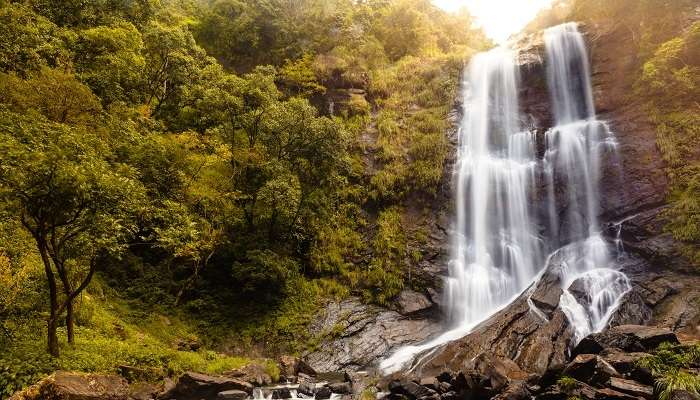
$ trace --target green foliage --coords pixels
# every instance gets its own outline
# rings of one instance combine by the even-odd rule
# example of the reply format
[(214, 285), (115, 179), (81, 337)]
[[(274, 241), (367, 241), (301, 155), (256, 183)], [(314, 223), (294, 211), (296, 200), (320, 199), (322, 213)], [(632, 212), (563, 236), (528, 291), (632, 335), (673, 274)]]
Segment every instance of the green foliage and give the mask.
[[(112, 372), (119, 363), (146, 367), (149, 379), (188, 369), (220, 373), (246, 360), (205, 351), (175, 351), (174, 340), (194, 336), (237, 355), (266, 343), (265, 352), (301, 352), (321, 339), (310, 336), (307, 326), (325, 302), (354, 294), (385, 305), (410, 281), (410, 265), (422, 257), (408, 237), (420, 231), (406, 217), (402, 204), (411, 194), (431, 195), (440, 183), (447, 149), (445, 119), (456, 90), (463, 58), (488, 44), (467, 14), (449, 15), (427, 1), (279, 0), (221, 0), (209, 2), (144, 0), (31, 0), (23, 2), (0, 1), (0, 262), (0, 345), (5, 349), (0, 387), (8, 393), (57, 368)], [(57, 341), (63, 356), (47, 361), (43, 355), (45, 337), (39, 335), (47, 318), (58, 326)], [(76, 336), (73, 345), (66, 344), (69, 330), (67, 304), (71, 304)], [(54, 299), (47, 285), (47, 267), (59, 276)]]
[(638, 361), (639, 365), (650, 370), (654, 375), (659, 399), (666, 400), (674, 390), (684, 390), (696, 394), (700, 394), (700, 377), (692, 373), (688, 370), (691, 366), (696, 365), (700, 360), (700, 345), (695, 345), (687, 346), (664, 343), (651, 355), (643, 358)]
[(562, 377), (558, 379), (557, 383), (564, 393), (572, 391), (578, 387), (578, 382), (576, 379), (566, 376), (562, 376)]
[(637, 93), (647, 101), (647, 108), (652, 120), (657, 125), (657, 144), (668, 166), (667, 172), (672, 184), (670, 196), (671, 206), (667, 213), (669, 222), (667, 228), (675, 238), (686, 243), (686, 253), (694, 264), (700, 265), (700, 252), (696, 249), (700, 239), (700, 161), (697, 150), (700, 145), (700, 106), (694, 101), (700, 94), (700, 23), (695, 23), (682, 35), (661, 44), (644, 64), (637, 86)]

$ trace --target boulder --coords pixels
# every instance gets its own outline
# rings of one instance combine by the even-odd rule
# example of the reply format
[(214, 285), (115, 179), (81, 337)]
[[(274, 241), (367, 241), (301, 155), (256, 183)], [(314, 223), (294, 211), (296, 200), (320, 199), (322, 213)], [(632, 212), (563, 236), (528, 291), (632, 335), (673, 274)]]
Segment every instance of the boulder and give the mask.
[(229, 390), (221, 392), (218, 393), (216, 398), (219, 400), (245, 400), (248, 396), (248, 395), (245, 391), (237, 390)]
[(290, 399), (293, 397), (289, 388), (278, 388), (272, 390), (272, 400)]
[(603, 400), (640, 400), (640, 398), (635, 396), (630, 395), (625, 393), (619, 392), (609, 388), (599, 389), (596, 393), (596, 399)]
[(316, 393), (316, 388), (314, 384), (310, 383), (302, 383), (297, 387), (297, 392), (307, 396), (312, 396)]
[(433, 303), (423, 294), (410, 290), (402, 290), (399, 294), (396, 300), (400, 313), (404, 315), (410, 314), (425, 310), (433, 306)]
[(315, 397), (316, 400), (325, 400), (330, 398), (332, 393), (330, 388), (326, 386), (319, 388), (316, 390)]
[(38, 383), (37, 390), (38, 396), (36, 400), (127, 400), (129, 395), (129, 387), (127, 382), (124, 378), (113, 375), (87, 374), (58, 371)]
[(363, 392), (370, 384), (372, 380), (369, 374), (365, 371), (345, 371), (345, 380), (351, 384), (352, 389), (352, 393), (358, 394)]
[(43, 379), (26, 389), (16, 393), (9, 398), (13, 400), (127, 400), (129, 396), (129, 387), (127, 382), (123, 377), (112, 375), (88, 374), (59, 371)]
[(641, 352), (653, 350), (660, 344), (664, 342), (679, 343), (678, 339), (672, 331), (666, 328), (637, 325), (619, 325), (611, 328), (603, 332), (590, 335), (583, 339), (574, 349), (573, 355), (584, 354), (598, 354), (607, 349), (617, 349), (628, 352)]
[(259, 386), (270, 385), (272, 382), (272, 378), (266, 371), (264, 366), (257, 364), (250, 364), (241, 368), (225, 373), (226, 376), (238, 379), (249, 383), (255, 386)]
[(420, 385), (414, 382), (405, 382), (393, 381), (390, 385), (389, 389), (392, 394), (397, 394), (405, 396), (411, 399), (418, 399), (425, 398), (437, 395), (435, 391), (429, 388)]
[(638, 362), (640, 359), (650, 355), (647, 353), (639, 352), (627, 353), (617, 351), (603, 352), (602, 358), (610, 364), (619, 372), (628, 378), (647, 385), (654, 385), (654, 378), (652, 373), (647, 369), (639, 366)]
[(240, 390), (245, 392), (250, 395), (253, 390), (253, 385), (249, 383), (235, 378), (215, 376), (211, 376), (192, 372), (187, 372), (180, 377), (174, 387), (160, 395), (158, 399), (169, 400), (199, 400), (203, 398), (214, 398), (218, 393), (231, 390)]
[(571, 399), (588, 400), (597, 400), (597, 393), (596, 389), (582, 382), (576, 382), (576, 386), (563, 388), (558, 384), (551, 387), (544, 392), (536, 396), (536, 400), (567, 400)]
[(435, 391), (440, 391), (440, 383), (437, 379), (436, 377), (429, 377), (425, 378), (422, 378), (418, 383), (422, 386), (427, 387)]
[(530, 297), (530, 299), (534, 305), (548, 316), (551, 316), (558, 306), (562, 292), (559, 274), (552, 271), (547, 271), (538, 283), (535, 290)]
[(697, 395), (683, 390), (675, 390), (669, 395), (669, 400), (700, 400), (700, 396)]
[(628, 394), (634, 396), (639, 397), (643, 397), (647, 399), (652, 399), (654, 396), (654, 391), (652, 387), (635, 382), (635, 381), (612, 377), (608, 382), (607, 386), (616, 391)]
[(336, 383), (332, 383), (328, 385), (332, 393), (343, 394), (351, 394), (352, 392), (352, 386), (350, 382), (338, 382)]
[(528, 400), (532, 397), (525, 383), (521, 381), (517, 381), (510, 384), (503, 392), (492, 398), (492, 400)]
[(563, 372), (564, 375), (595, 386), (601, 386), (607, 382), (611, 377), (621, 377), (618, 371), (598, 355), (588, 354), (582, 354), (575, 357), (566, 367)]

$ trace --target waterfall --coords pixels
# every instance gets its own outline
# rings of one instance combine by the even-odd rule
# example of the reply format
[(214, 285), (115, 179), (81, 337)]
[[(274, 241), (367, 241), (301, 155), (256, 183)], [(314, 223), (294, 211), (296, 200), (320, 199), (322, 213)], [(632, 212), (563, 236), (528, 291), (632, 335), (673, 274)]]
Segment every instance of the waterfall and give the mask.
[[(567, 23), (546, 30), (544, 34), (547, 59), (547, 78), (556, 125), (546, 133), (545, 174), (548, 180), (550, 241), (560, 246), (570, 243), (563, 250), (563, 262), (560, 272), (564, 291), (560, 301), (560, 306), (574, 329), (574, 338), (577, 342), (590, 333), (603, 330), (623, 295), (631, 289), (630, 282), (624, 274), (614, 269), (616, 257), (612, 257), (613, 248), (602, 238), (597, 217), (599, 212), (599, 192), (598, 188), (603, 154), (616, 151), (616, 140), (608, 125), (597, 119), (594, 108), (588, 58), (584, 40), (575, 23)], [(572, 292), (571, 285), (576, 285), (577, 298)]]
[[(575, 24), (566, 24), (546, 30), (547, 75), (555, 124), (545, 135), (545, 155), (539, 160), (535, 150), (536, 133), (524, 130), (518, 104), (518, 69), (513, 51), (499, 47), (472, 58), (464, 84), (464, 115), (459, 131), (458, 160), (455, 166), (455, 203), (456, 217), (451, 235), (452, 254), (445, 286), (445, 295), (452, 329), (426, 343), (403, 347), (379, 365), (386, 372), (396, 372), (418, 356), (427, 357), (437, 346), (464, 336), (476, 326), (512, 302), (538, 279), (545, 268), (557, 268), (563, 288), (560, 304), (573, 329), (576, 342), (588, 334), (603, 329), (623, 295), (631, 288), (626, 276), (614, 268), (613, 250), (601, 235), (598, 221), (600, 169), (604, 154), (617, 148), (615, 138), (606, 122), (597, 120), (594, 110), (588, 58), (584, 41)], [(545, 186), (547, 215), (534, 212), (534, 194)], [(559, 263), (555, 266), (546, 265), (552, 258)], [(550, 252), (558, 257), (545, 257)]]

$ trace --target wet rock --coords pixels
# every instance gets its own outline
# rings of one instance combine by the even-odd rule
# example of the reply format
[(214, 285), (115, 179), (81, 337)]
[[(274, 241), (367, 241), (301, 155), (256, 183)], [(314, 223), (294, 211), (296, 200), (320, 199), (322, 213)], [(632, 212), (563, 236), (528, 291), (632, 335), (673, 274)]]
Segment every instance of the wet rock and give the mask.
[(393, 381), (389, 388), (392, 394), (397, 394), (405, 396), (411, 399), (418, 399), (430, 397), (437, 395), (437, 393), (433, 390), (422, 386), (414, 382), (403, 382)]
[(333, 393), (342, 394), (348, 394), (352, 393), (352, 387), (350, 383), (348, 382), (338, 382), (336, 383), (332, 383), (328, 385), (330, 389)]
[(336, 331), (341, 333), (322, 343), (318, 350), (306, 355), (305, 359), (311, 367), (320, 372), (329, 372), (342, 370), (356, 371), (374, 363), (396, 348), (406, 344), (415, 344), (441, 331), (441, 324), (435, 321), (423, 319), (408, 319), (397, 312), (385, 310), (378, 307), (364, 304), (358, 298), (351, 298), (341, 302), (329, 304), (316, 321), (311, 325), (311, 332), (320, 335), (324, 332)]
[(245, 392), (240, 390), (229, 390), (227, 391), (219, 392), (216, 398), (220, 400), (245, 400), (248, 396), (249, 395)]
[(299, 373), (296, 377), (296, 379), (297, 383), (301, 384), (308, 383), (316, 383), (316, 378), (313, 377), (309, 375), (303, 373)]
[(345, 375), (345, 381), (350, 383), (352, 388), (352, 392), (357, 394), (361, 393), (369, 386), (371, 382), (371, 378), (368, 372), (364, 371), (346, 371), (344, 375)]
[(409, 290), (402, 290), (396, 300), (401, 314), (407, 315), (425, 310), (433, 306), (432, 302), (423, 294)]
[(325, 400), (330, 398), (332, 393), (330, 388), (326, 386), (319, 388), (316, 390), (315, 397), (316, 400)]
[(269, 385), (272, 383), (272, 379), (263, 366), (258, 364), (250, 364), (241, 368), (225, 373), (226, 376), (236, 378), (249, 383), (255, 386), (260, 386)]
[(605, 349), (616, 348), (623, 351), (632, 352), (642, 352), (655, 349), (660, 344), (664, 342), (675, 343), (679, 343), (677, 336), (673, 332), (666, 328), (636, 325), (621, 325), (609, 329), (603, 332), (590, 335), (582, 340), (576, 347), (573, 352), (574, 355), (583, 354), (599, 354)]
[(612, 327), (622, 325), (643, 325), (651, 321), (652, 317), (652, 310), (646, 303), (636, 288), (624, 295), (620, 301), (620, 305), (616, 311), (612, 315), (608, 324)]
[(617, 370), (599, 356), (590, 354), (582, 354), (577, 356), (567, 365), (561, 374), (575, 379), (579, 381), (588, 383), (595, 386), (601, 386), (607, 382), (611, 377), (622, 377)]
[(292, 397), (291, 390), (288, 388), (280, 388), (272, 390), (272, 399), (274, 400), (287, 399), (291, 399)]
[(171, 400), (197, 400), (210, 397), (211, 398), (215, 397), (218, 393), (230, 390), (240, 390), (250, 394), (253, 390), (253, 386), (249, 383), (235, 378), (212, 376), (191, 372), (187, 372), (180, 377), (175, 386), (170, 390), (160, 395), (158, 399)]
[(298, 386), (297, 390), (299, 394), (300, 393), (307, 396), (312, 396), (316, 393), (316, 388), (314, 384), (310, 383), (302, 383)]
[(607, 386), (616, 391), (628, 394), (633, 396), (642, 397), (649, 399), (653, 398), (654, 391), (651, 386), (643, 385), (634, 381), (613, 377), (612, 377), (607, 384)]
[(530, 298), (533, 303), (542, 311), (550, 317), (559, 304), (559, 302), (562, 292), (560, 279), (558, 274), (552, 271), (544, 274)]

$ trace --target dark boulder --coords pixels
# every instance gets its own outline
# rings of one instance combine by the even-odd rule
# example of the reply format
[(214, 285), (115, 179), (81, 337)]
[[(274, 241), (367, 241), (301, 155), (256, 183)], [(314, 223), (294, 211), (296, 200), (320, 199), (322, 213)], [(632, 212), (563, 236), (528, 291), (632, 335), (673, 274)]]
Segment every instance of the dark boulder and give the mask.
[(647, 369), (639, 366), (638, 361), (644, 357), (649, 356), (649, 354), (640, 352), (626, 353), (615, 350), (611, 352), (604, 352), (601, 356), (619, 372), (628, 378), (646, 385), (654, 385), (654, 379), (652, 373)]
[(567, 365), (563, 372), (563, 375), (596, 386), (602, 386), (612, 377), (621, 377), (618, 371), (598, 355), (588, 354), (583, 354), (578, 356)]
[(654, 389), (650, 386), (644, 385), (634, 381), (614, 377), (613, 376), (607, 384), (608, 387), (616, 391), (628, 394), (634, 396), (639, 397), (643, 397), (647, 399), (653, 399)]
[(332, 383), (327, 386), (330, 388), (331, 392), (339, 394), (348, 394), (352, 393), (352, 387), (351, 383), (347, 382), (339, 382), (335, 383)]
[(672, 331), (666, 328), (637, 325), (620, 325), (609, 329), (603, 332), (590, 335), (583, 339), (574, 349), (573, 355), (584, 354), (598, 354), (607, 349), (617, 349), (628, 352), (642, 352), (655, 349), (660, 344), (664, 342), (674, 343), (675, 344), (679, 343), (678, 339)]
[(307, 396), (312, 396), (315, 394), (316, 390), (315, 385), (311, 383), (301, 383), (298, 387), (297, 392)]
[(251, 395), (254, 386), (247, 382), (238, 379), (227, 377), (212, 376), (191, 372), (187, 372), (180, 377), (174, 387), (160, 395), (158, 399), (169, 400), (199, 400), (203, 398), (214, 398), (218, 393), (233, 390), (241, 390)]
[(392, 394), (398, 394), (403, 395), (411, 399), (418, 399), (430, 397), (437, 395), (437, 392), (429, 388), (420, 385), (414, 382), (403, 382), (393, 381), (389, 388)]
[(330, 388), (326, 386), (319, 388), (316, 390), (315, 397), (316, 400), (325, 400), (330, 398), (332, 393)]
[(291, 390), (288, 388), (279, 388), (272, 390), (272, 399), (274, 400), (291, 399), (292, 397)]

